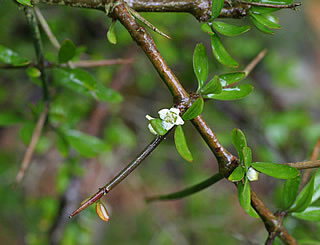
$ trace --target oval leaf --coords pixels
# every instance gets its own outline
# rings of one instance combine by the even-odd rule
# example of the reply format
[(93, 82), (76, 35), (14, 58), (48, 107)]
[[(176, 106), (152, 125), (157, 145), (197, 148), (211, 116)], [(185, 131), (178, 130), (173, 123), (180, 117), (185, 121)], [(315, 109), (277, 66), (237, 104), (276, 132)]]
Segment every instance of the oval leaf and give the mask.
[(246, 146), (242, 149), (243, 154), (245, 167), (245, 168), (247, 172), (252, 162), (252, 153), (250, 148)]
[(167, 130), (163, 128), (162, 124), (162, 120), (158, 118), (156, 119), (154, 119), (150, 120), (150, 123), (155, 131), (156, 131), (158, 135), (164, 135), (168, 132)]
[(108, 213), (106, 208), (101, 201), (97, 201), (96, 206), (96, 212), (100, 219), (106, 222), (110, 220), (110, 217)]
[(289, 209), (292, 205), (296, 199), (299, 189), (301, 177), (301, 175), (298, 175), (297, 177), (290, 179), (286, 180), (283, 191), (282, 198), (282, 208), (285, 210)]
[(211, 19), (213, 19), (218, 17), (224, 5), (224, 0), (212, 0), (212, 15)]
[(257, 14), (251, 13), (250, 15), (258, 22), (264, 26), (269, 28), (272, 29), (279, 29), (282, 27), (279, 24), (275, 23), (271, 20), (268, 18), (271, 17), (267, 14)]
[(179, 125), (178, 127), (177, 125), (174, 136), (176, 148), (179, 154), (186, 160), (190, 162), (194, 161), (191, 153), (187, 145), (187, 144), (182, 127)]
[(248, 180), (246, 178), (245, 180), (245, 184), (244, 184), (241, 182), (238, 183), (238, 194), (239, 202), (241, 206), (247, 214), (251, 208), (251, 198), (250, 185)]
[(203, 95), (210, 94), (218, 94), (222, 92), (222, 86), (220, 80), (218, 76), (214, 76), (214, 78), (207, 83), (204, 88), (200, 90), (201, 94), (205, 94)]
[(214, 21), (212, 24), (213, 28), (220, 33), (227, 36), (236, 36), (244, 33), (250, 30), (250, 26), (249, 25), (241, 26), (234, 25), (223, 22)]
[(2, 111), (0, 114), (0, 126), (9, 126), (17, 124), (22, 123), (26, 120), (22, 118), (22, 117), (15, 113), (9, 111), (7, 112)]
[(18, 54), (12, 50), (1, 45), (0, 46), (0, 61), (1, 63), (10, 64), (16, 66), (20, 66), (29, 64), (31, 62), (27, 59), (22, 57)]
[(34, 6), (31, 4), (31, 0), (16, 0), (17, 2), (25, 6), (32, 7)]
[(254, 87), (248, 84), (244, 84), (235, 87), (229, 88), (223, 88), (221, 93), (219, 94), (208, 94), (203, 96), (203, 98), (213, 99), (222, 100), (234, 100), (241, 99), (249, 95), (252, 92), (253, 88)]
[(110, 26), (108, 31), (107, 34), (108, 41), (112, 44), (116, 44), (117, 42), (117, 40), (115, 32), (115, 27), (116, 21), (113, 21)]
[(122, 95), (118, 92), (110, 88), (105, 87), (103, 84), (99, 83), (98, 82), (96, 88), (94, 91), (97, 98), (102, 101), (113, 103), (119, 103), (123, 101), (123, 99)]
[(35, 78), (40, 77), (41, 74), (40, 70), (34, 67), (29, 67), (26, 69), (27, 75), (31, 78)]
[(247, 147), (247, 143), (246, 138), (244, 134), (240, 129), (234, 128), (232, 131), (232, 142), (236, 149), (240, 159), (240, 163), (241, 162), (244, 160), (243, 151), (242, 151), (244, 147)]
[(273, 163), (265, 162), (255, 162), (250, 165), (258, 171), (273, 177), (276, 178), (283, 179), (287, 179), (294, 178), (299, 175), (299, 171), (297, 169), (286, 165)]
[(292, 217), (293, 216), (300, 219), (305, 220), (311, 221), (315, 221), (319, 222), (320, 220), (320, 207), (308, 207), (302, 212), (296, 213), (292, 213)]
[(193, 66), (194, 72), (197, 78), (198, 82), (198, 91), (202, 88), (207, 79), (208, 75), (208, 59), (205, 46), (201, 43), (199, 44), (197, 44), (193, 55)]
[(244, 176), (245, 172), (244, 168), (242, 166), (238, 166), (231, 174), (228, 178), (228, 180), (233, 181), (231, 182), (236, 182), (242, 180)]
[(210, 27), (208, 23), (202, 23), (200, 27), (202, 31), (210, 35), (214, 35), (215, 34), (212, 29), (211, 26)]
[(309, 182), (308, 183), (299, 194), (292, 207), (293, 208), (290, 208), (289, 212), (296, 212), (296, 213), (304, 211), (311, 203), (313, 194), (314, 192), (314, 186), (315, 174), (313, 174), (313, 175)]
[(222, 86), (224, 86), (232, 84), (239, 82), (243, 79), (245, 78), (246, 74), (245, 72), (233, 72), (235, 73), (230, 73), (219, 75), (220, 82)]
[(215, 57), (221, 64), (232, 67), (237, 67), (239, 66), (238, 62), (233, 59), (226, 50), (223, 45), (218, 35), (212, 35), (211, 38), (211, 45), (213, 53)]
[(204, 102), (202, 98), (203, 97), (199, 97), (187, 110), (182, 116), (183, 120), (190, 120), (196, 117), (201, 114), (202, 110), (203, 110)]
[(312, 198), (312, 203), (318, 200), (320, 196), (320, 172), (318, 169), (315, 174), (314, 187), (314, 192)]
[(274, 33), (275, 32), (271, 30), (266, 27), (262, 24), (252, 17), (250, 15), (250, 18), (252, 22), (258, 30), (267, 34), (273, 35)]
[(66, 39), (62, 44), (59, 50), (58, 55), (58, 59), (59, 63), (65, 63), (69, 61), (75, 56), (76, 52), (76, 47), (73, 42), (69, 39)]

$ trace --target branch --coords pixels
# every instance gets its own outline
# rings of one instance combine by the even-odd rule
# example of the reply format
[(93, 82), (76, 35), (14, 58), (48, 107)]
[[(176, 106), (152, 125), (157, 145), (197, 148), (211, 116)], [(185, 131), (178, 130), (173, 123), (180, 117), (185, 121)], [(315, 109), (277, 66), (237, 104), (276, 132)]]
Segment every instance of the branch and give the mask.
[(305, 169), (315, 168), (319, 168), (320, 166), (320, 160), (313, 160), (309, 161), (298, 162), (290, 163), (283, 163), (286, 165), (296, 168), (300, 170)]

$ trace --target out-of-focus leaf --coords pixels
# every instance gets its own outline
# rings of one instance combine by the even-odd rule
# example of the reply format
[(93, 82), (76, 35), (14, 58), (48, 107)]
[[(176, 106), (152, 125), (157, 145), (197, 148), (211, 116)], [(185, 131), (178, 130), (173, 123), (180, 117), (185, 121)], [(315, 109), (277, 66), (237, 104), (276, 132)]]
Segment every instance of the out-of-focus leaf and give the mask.
[(244, 134), (240, 129), (234, 128), (232, 131), (232, 142), (236, 149), (239, 156), (240, 162), (242, 162), (244, 160), (243, 151), (242, 151), (244, 147), (247, 147), (247, 143), (246, 138)]
[(269, 18), (271, 16), (268, 14), (257, 14), (251, 13), (250, 15), (258, 22), (266, 27), (270, 28), (271, 29), (279, 29), (282, 27), (279, 24), (275, 23)]
[(249, 95), (253, 89), (253, 86), (252, 86), (248, 84), (244, 84), (235, 87), (227, 88), (223, 88), (221, 93), (219, 94), (208, 94), (203, 96), (203, 98), (213, 99), (222, 100), (234, 100), (241, 99)]
[(282, 196), (282, 208), (285, 210), (289, 209), (296, 199), (299, 189), (301, 177), (301, 175), (298, 175), (297, 177), (286, 180), (283, 191)]
[(272, 34), (270, 35), (274, 34), (274, 31), (273, 31), (269, 29), (259, 22), (254, 18), (250, 16), (250, 18), (252, 22), (258, 30), (267, 34)]
[(29, 144), (31, 140), (33, 131), (35, 127), (35, 126), (34, 122), (26, 121), (22, 126), (19, 133), (20, 133), (20, 137), (25, 145), (29, 145)]
[(0, 46), (0, 61), (1, 63), (10, 64), (16, 66), (20, 66), (29, 64), (31, 62), (27, 59), (22, 57), (17, 53), (10, 49), (1, 45)]
[(23, 122), (23, 118), (22, 118), (18, 115), (12, 112), (1, 112), (0, 115), (0, 126), (9, 126), (21, 123)]
[(94, 157), (103, 152), (107, 150), (108, 150), (108, 145), (98, 138), (90, 135), (88, 135), (76, 130), (65, 130), (64, 135), (65, 133), (66, 139), (71, 146), (72, 147), (81, 155), (87, 157)]
[(222, 86), (224, 86), (239, 82), (243, 79), (244, 79), (246, 75), (245, 72), (233, 72), (235, 73), (230, 73), (219, 75), (219, 78)]
[(220, 33), (227, 36), (236, 36), (244, 33), (250, 30), (250, 26), (249, 25), (241, 26), (234, 25), (223, 22), (214, 21), (212, 24), (213, 28)]
[(167, 130), (163, 128), (162, 124), (162, 120), (158, 118), (156, 119), (154, 119), (150, 120), (150, 123), (153, 128), (157, 133), (157, 134), (161, 135), (165, 135), (168, 131)]
[(213, 53), (215, 57), (221, 64), (232, 67), (237, 67), (239, 66), (238, 62), (233, 59), (226, 50), (221, 41), (218, 35), (212, 35), (211, 38), (211, 45)]
[(57, 134), (57, 138), (56, 142), (57, 148), (59, 152), (63, 157), (67, 157), (69, 152), (69, 145), (65, 138), (63, 138), (65, 137), (59, 134)]
[(102, 101), (113, 103), (119, 103), (123, 101), (123, 99), (122, 95), (118, 92), (110, 88), (105, 87), (104, 85), (98, 82), (97, 82), (96, 86), (97, 85), (95, 90), (94, 91), (98, 99)]
[(311, 221), (315, 221), (319, 222), (320, 220), (320, 207), (311, 207), (311, 206), (307, 208), (302, 212), (296, 212), (292, 213), (292, 217), (293, 216), (300, 219), (305, 220)]
[(196, 117), (201, 114), (202, 110), (203, 110), (204, 102), (202, 98), (203, 97), (199, 97), (187, 110), (182, 116), (183, 120), (190, 120)]
[(34, 6), (31, 4), (31, 0), (16, 0), (17, 2), (25, 6), (32, 7)]
[(66, 39), (62, 44), (59, 50), (58, 55), (58, 59), (59, 63), (65, 63), (69, 61), (75, 56), (76, 52), (76, 47), (73, 42), (69, 39)]
[(200, 90), (201, 94), (205, 95), (208, 94), (218, 94), (222, 92), (222, 86), (220, 80), (218, 76), (214, 76), (214, 78), (212, 79)]
[(311, 204), (312, 198), (314, 191), (314, 185), (315, 175), (314, 173), (311, 179), (310, 179), (308, 183), (299, 194), (297, 198), (292, 206), (289, 211), (289, 212), (293, 212), (298, 213), (303, 211)]
[(202, 31), (210, 35), (215, 35), (215, 34), (212, 29), (210, 25), (207, 23), (202, 23), (200, 27)]
[(41, 74), (40, 70), (34, 67), (29, 67), (26, 69), (27, 75), (31, 78), (35, 78), (40, 77)]
[(212, 0), (212, 15), (211, 19), (214, 19), (218, 17), (224, 5), (224, 0)]
[(115, 32), (115, 27), (116, 21), (113, 21), (110, 26), (108, 31), (107, 34), (108, 41), (112, 44), (116, 44), (117, 42), (117, 40)]
[(175, 130), (175, 132), (174, 136), (176, 148), (179, 154), (186, 160), (192, 163), (193, 159), (192, 155), (188, 147), (185, 136), (183, 131), (182, 126), (178, 125)]
[(197, 78), (198, 82), (198, 91), (202, 88), (207, 79), (208, 75), (208, 59), (205, 46), (201, 43), (199, 44), (197, 44), (193, 55), (193, 66), (194, 72)]
[(287, 179), (294, 178), (299, 175), (299, 171), (297, 169), (286, 165), (273, 163), (267, 162), (255, 162), (251, 164), (251, 166), (260, 172), (266, 174), (275, 178), (283, 179)]
[(246, 171), (248, 171), (249, 168), (252, 162), (252, 153), (250, 148), (246, 146), (244, 148), (243, 146), (242, 153), (243, 151), (244, 162)]
[(244, 176), (245, 172), (244, 168), (241, 166), (239, 166), (236, 168), (235, 169), (228, 178), (228, 180), (233, 181), (231, 182), (236, 182), (242, 180)]

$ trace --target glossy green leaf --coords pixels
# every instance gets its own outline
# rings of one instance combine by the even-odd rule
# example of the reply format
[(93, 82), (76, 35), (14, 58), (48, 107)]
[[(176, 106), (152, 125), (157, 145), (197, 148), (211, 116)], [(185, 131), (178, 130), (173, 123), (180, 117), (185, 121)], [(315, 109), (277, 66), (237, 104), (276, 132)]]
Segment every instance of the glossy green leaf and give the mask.
[(81, 69), (55, 68), (54, 71), (56, 76), (55, 80), (62, 85), (71, 89), (77, 92), (83, 93), (87, 93), (88, 91), (92, 91), (96, 90), (96, 81), (92, 75), (86, 71)]
[(201, 191), (210, 186), (211, 186), (224, 178), (219, 172), (211, 177), (199, 183), (180, 191), (168, 194), (156, 196), (151, 197), (147, 198), (147, 201), (152, 201), (163, 200), (161, 201), (167, 200), (171, 200), (180, 199), (194, 194)]
[(296, 199), (299, 189), (301, 177), (301, 175), (298, 175), (297, 177), (286, 180), (285, 184), (284, 185), (282, 196), (282, 208), (285, 210), (289, 209), (293, 204)]
[(312, 198), (314, 191), (315, 174), (314, 173), (308, 183), (299, 194), (293, 205), (290, 209), (289, 211), (292, 212), (296, 212), (296, 213), (304, 211), (307, 207), (311, 204)]
[(31, 0), (16, 0), (17, 2), (25, 6), (32, 7), (34, 6), (31, 4)]
[(94, 157), (98, 155), (98, 154), (108, 150), (108, 148), (107, 144), (102, 141), (102, 140), (98, 138), (81, 132), (76, 130), (66, 130), (64, 133), (66, 137), (66, 139), (71, 146), (73, 148), (81, 155), (85, 157)]
[(244, 84), (235, 87), (229, 88), (223, 88), (221, 93), (219, 94), (208, 94), (203, 96), (203, 98), (211, 99), (224, 100), (234, 100), (241, 99), (247, 96), (252, 92), (253, 88), (254, 87), (248, 84)]
[(205, 95), (208, 94), (218, 94), (222, 92), (222, 86), (220, 80), (218, 76), (214, 76), (214, 78), (212, 79), (200, 90), (201, 94)]
[(202, 23), (200, 27), (202, 31), (210, 35), (215, 35), (215, 34), (212, 29), (210, 25), (207, 23)]
[(245, 178), (245, 184), (244, 184), (240, 181), (238, 184), (238, 196), (239, 202), (241, 206), (247, 214), (251, 208), (251, 193), (249, 181)]
[(29, 64), (31, 62), (27, 59), (22, 57), (17, 53), (10, 49), (1, 45), (0, 46), (0, 63), (10, 64), (16, 66), (20, 66)]
[(193, 159), (192, 155), (188, 147), (185, 136), (181, 125), (180, 127), (180, 125), (176, 127), (174, 136), (176, 148), (179, 154), (186, 160), (192, 163)]
[(247, 143), (246, 138), (244, 134), (240, 129), (234, 128), (232, 131), (232, 142), (236, 149), (241, 163), (244, 160), (243, 151), (242, 151), (244, 147), (247, 147)]
[(168, 132), (167, 130), (163, 128), (162, 124), (162, 120), (158, 118), (156, 119), (154, 119), (150, 120), (150, 123), (153, 128), (157, 133), (159, 135), (164, 135)]
[(207, 79), (208, 75), (208, 59), (205, 46), (201, 43), (196, 45), (193, 56), (193, 66), (194, 72), (197, 78), (198, 84), (198, 91), (202, 88)]
[(59, 50), (58, 55), (58, 59), (59, 63), (65, 63), (69, 61), (75, 56), (76, 52), (76, 47), (73, 42), (69, 39), (66, 39), (62, 44)]
[(252, 153), (250, 148), (246, 146), (244, 148), (243, 146), (242, 153), (243, 151), (244, 162), (246, 171), (248, 171), (249, 168), (252, 162)]
[(246, 74), (245, 72), (236, 72), (232, 73), (228, 73), (220, 75), (219, 76), (220, 82), (222, 86), (225, 86), (239, 82), (243, 79), (245, 78)]
[(212, 0), (212, 15), (211, 19), (214, 19), (218, 17), (224, 5), (224, 0)]
[(251, 13), (259, 14), (263, 14), (275, 12), (276, 11), (280, 9), (276, 8), (271, 8), (256, 6), (252, 6), (250, 10)]
[(190, 120), (196, 117), (201, 114), (202, 110), (203, 110), (204, 102), (202, 98), (203, 97), (199, 97), (187, 110), (183, 115), (182, 118), (184, 120)]
[(6, 112), (2, 111), (0, 114), (0, 126), (9, 126), (21, 123), (25, 120), (20, 116), (15, 113), (11, 112)]
[(110, 88), (105, 87), (104, 85), (98, 82), (96, 85), (96, 89), (94, 91), (98, 100), (99, 100), (112, 103), (119, 103), (123, 101), (123, 96), (118, 92)]
[(255, 162), (250, 165), (258, 171), (273, 177), (276, 178), (283, 179), (287, 179), (294, 178), (299, 175), (299, 171), (297, 169), (286, 165), (273, 163), (265, 162)]
[(223, 45), (218, 35), (212, 35), (211, 38), (211, 45), (213, 53), (215, 57), (221, 64), (232, 67), (237, 67), (239, 66), (238, 62), (233, 59), (226, 50)]
[(242, 180), (244, 178), (245, 172), (244, 168), (241, 166), (239, 166), (236, 168), (235, 169), (228, 178), (228, 180), (233, 181), (231, 182), (236, 182)]
[(295, 213), (297, 212), (292, 213), (292, 217), (293, 216), (300, 219), (305, 220), (311, 221), (315, 221), (319, 222), (320, 220), (320, 207), (311, 207), (311, 206), (307, 208), (302, 212)]
[(267, 34), (272, 34), (270, 35), (274, 34), (274, 31), (273, 31), (269, 29), (259, 22), (254, 18), (250, 16), (250, 18), (252, 22), (258, 30)]
[(269, 19), (270, 16), (267, 14), (257, 14), (251, 13), (250, 15), (258, 22), (268, 28), (273, 29), (280, 29), (281, 27), (280, 25), (276, 23)]
[(241, 26), (234, 25), (223, 22), (214, 21), (212, 24), (213, 28), (220, 33), (227, 36), (236, 36), (244, 33), (250, 30), (250, 26), (249, 25)]
[(313, 194), (311, 203), (315, 202), (316, 201), (320, 198), (320, 172), (318, 169), (315, 173), (314, 188), (314, 192)]
[(108, 31), (107, 34), (108, 41), (112, 44), (116, 44), (117, 42), (117, 40), (115, 32), (115, 27), (116, 21), (113, 21), (110, 26)]
[(40, 70), (34, 67), (29, 67), (26, 69), (27, 75), (31, 78), (35, 78), (40, 77), (41, 74)]

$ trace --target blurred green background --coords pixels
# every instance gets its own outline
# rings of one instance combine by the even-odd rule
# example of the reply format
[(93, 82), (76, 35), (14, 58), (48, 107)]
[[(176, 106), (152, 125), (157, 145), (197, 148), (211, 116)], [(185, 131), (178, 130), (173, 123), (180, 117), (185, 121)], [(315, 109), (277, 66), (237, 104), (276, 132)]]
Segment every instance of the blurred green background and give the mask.
[[(110, 44), (105, 37), (111, 21), (100, 11), (88, 10), (65, 7), (38, 5), (60, 43), (68, 37), (77, 45), (79, 54), (76, 59), (101, 59), (134, 58), (135, 63), (88, 69), (95, 78), (105, 85), (118, 89), (125, 99), (119, 104), (101, 103), (57, 85), (52, 72), (48, 70), (51, 88), (56, 94), (52, 102), (51, 113), (64, 118), (54, 120), (71, 128), (96, 135), (105, 142), (106, 148), (97, 158), (85, 159), (72, 149), (67, 153), (57, 149), (61, 143), (55, 131), (46, 127), (38, 145), (30, 167), (20, 187), (14, 191), (12, 186), (27, 146), (24, 142), (37, 118), (36, 108), (42, 97), (42, 89), (29, 79), (24, 70), (0, 70), (0, 113), (11, 112), (23, 119), (13, 125), (0, 127), (0, 244), (132, 244), (179, 244), (263, 244), (267, 234), (262, 222), (245, 214), (238, 203), (236, 188), (225, 180), (195, 195), (178, 201), (146, 203), (144, 197), (156, 194), (172, 192), (201, 181), (217, 172), (217, 166), (215, 158), (191, 124), (183, 126), (194, 159), (194, 163), (187, 163), (176, 152), (171, 134), (134, 173), (103, 199), (111, 216), (109, 223), (102, 222), (95, 213), (94, 205), (71, 220), (66, 218), (80, 202), (109, 181), (117, 172), (134, 158), (153, 138), (147, 129), (146, 114), (156, 117), (159, 109), (171, 107), (173, 103), (171, 95), (148, 60), (120, 23), (116, 23), (117, 45)], [(192, 56), (195, 45), (201, 42), (206, 45), (209, 58), (209, 77), (226, 72), (242, 70), (264, 47), (268, 49), (267, 55), (245, 82), (252, 84), (255, 88), (253, 93), (245, 99), (232, 102), (209, 101), (205, 106), (203, 116), (222, 142), (231, 152), (236, 153), (231, 144), (231, 130), (236, 127), (241, 128), (245, 133), (255, 161), (289, 162), (307, 160), (320, 134), (319, 114), (320, 84), (319, 76), (320, 58), (320, 2), (316, 0), (307, 0), (298, 11), (284, 10), (277, 12), (282, 28), (271, 37), (253, 29), (240, 37), (222, 38), (223, 42), (232, 55), (241, 65), (237, 70), (230, 70), (217, 63), (211, 53), (209, 37), (200, 30), (198, 21), (190, 14), (160, 13), (146, 13), (142, 15), (161, 30), (170, 35), (173, 40), (167, 40), (157, 34), (151, 33), (160, 51), (187, 91), (194, 91), (197, 85), (192, 66)], [(30, 32), (23, 13), (12, 1), (2, 0), (0, 4), (0, 44), (14, 50), (23, 56), (35, 60), (34, 49)], [(253, 184), (253, 188), (273, 212), (277, 210), (283, 182), (261, 175), (260, 180)], [(288, 230), (298, 239), (320, 240), (319, 223), (304, 222), (289, 218), (286, 223)], [(47, 60), (56, 60), (57, 53), (43, 32), (43, 41)], [(247, 19), (229, 21), (233, 23), (250, 23)]]

